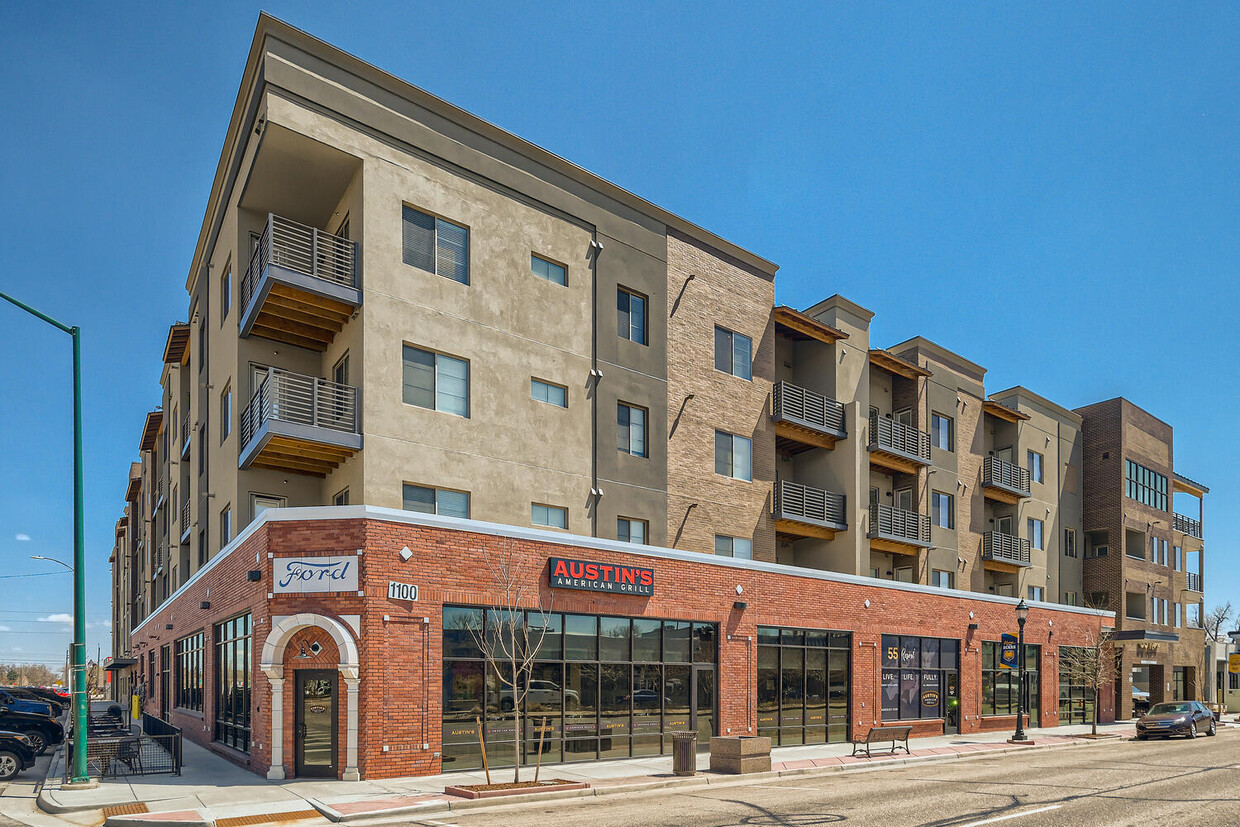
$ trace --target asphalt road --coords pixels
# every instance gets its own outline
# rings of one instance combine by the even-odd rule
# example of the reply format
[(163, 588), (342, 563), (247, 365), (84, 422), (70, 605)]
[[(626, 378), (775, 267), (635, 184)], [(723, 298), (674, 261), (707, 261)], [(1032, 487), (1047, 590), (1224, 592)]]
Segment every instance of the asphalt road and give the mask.
[(1215, 738), (1146, 742), (1111, 742), (1079, 748), (1034, 750), (1023, 756), (1011, 754), (977, 759), (941, 761), (883, 771), (842, 773), (804, 779), (793, 778), (718, 788), (701, 788), (490, 809), (477, 813), (454, 813), (408, 824), (471, 827), (658, 827), (818, 827), (835, 824), (882, 827), (978, 827), (988, 823), (1008, 827), (1062, 827), (1066, 825), (1240, 825), (1240, 732), (1228, 729)]

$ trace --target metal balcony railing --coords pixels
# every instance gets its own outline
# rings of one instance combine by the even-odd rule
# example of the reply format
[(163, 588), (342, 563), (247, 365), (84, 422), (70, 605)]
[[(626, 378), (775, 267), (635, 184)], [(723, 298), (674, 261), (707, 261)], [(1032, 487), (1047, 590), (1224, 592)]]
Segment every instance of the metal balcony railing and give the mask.
[(1031, 566), (1030, 550), (1031, 545), (1029, 540), (993, 531), (989, 531), (984, 534), (982, 556), (984, 560), (1008, 563), (1023, 566)]
[(786, 480), (779, 480), (776, 492), (776, 518), (807, 522), (843, 530), (847, 527), (846, 506), (845, 496), (813, 487)]
[(844, 407), (841, 403), (823, 395), (784, 381), (775, 384), (773, 413), (775, 419), (783, 419), (842, 437), (846, 435)]
[(183, 538), (191, 527), (191, 503), (190, 498), (186, 496), (181, 508), (181, 532)]
[(157, 507), (165, 501), (167, 493), (168, 481), (166, 476), (160, 475), (157, 477), (156, 488), (156, 500), (154, 505)]
[(870, 443), (870, 450), (878, 449), (893, 452), (926, 464), (930, 463), (930, 437), (928, 433), (872, 412), (869, 417)]
[(357, 391), (354, 387), (311, 376), (296, 374), (273, 368), (262, 381), (241, 416), (241, 443), (243, 451), (266, 422), (280, 422), (353, 434), (358, 432), (357, 407)]
[(930, 516), (878, 503), (870, 504), (869, 512), (870, 522), (868, 537), (892, 539), (917, 545), (929, 546), (931, 542), (930, 537)]
[(1030, 496), (1030, 473), (1027, 469), (993, 456), (985, 456), (983, 466), (983, 485), (1003, 489), (1026, 496)]
[(1173, 516), (1173, 524), (1174, 530), (1196, 538), (1203, 538), (1202, 527), (1202, 523), (1198, 520), (1176, 513)]
[(182, 419), (181, 428), (181, 451), (183, 456), (188, 452), (190, 444), (190, 416), (187, 411)]
[(248, 268), (240, 285), (242, 313), (246, 312), (254, 296), (263, 273), (270, 264), (296, 273), (347, 288), (358, 287), (356, 242), (269, 213), (266, 225), (253, 252)]
[(1187, 572), (1187, 587), (1189, 591), (1202, 592), (1202, 578), (1201, 573)]

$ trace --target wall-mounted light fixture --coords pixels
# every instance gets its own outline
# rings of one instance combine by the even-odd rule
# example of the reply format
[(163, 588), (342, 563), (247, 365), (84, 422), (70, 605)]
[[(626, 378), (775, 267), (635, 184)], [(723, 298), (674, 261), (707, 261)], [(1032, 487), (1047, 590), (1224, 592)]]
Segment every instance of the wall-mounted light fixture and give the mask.
[(202, 610), (206, 610), (210, 609), (210, 602), (205, 600), (201, 602), (200, 607)]
[(747, 603), (744, 601), (734, 601), (733, 608), (737, 610), (745, 610), (747, 607)]
[(246, 576), (247, 581), (252, 582), (259, 582), (262, 577), (262, 572), (259, 570), (248, 570)]

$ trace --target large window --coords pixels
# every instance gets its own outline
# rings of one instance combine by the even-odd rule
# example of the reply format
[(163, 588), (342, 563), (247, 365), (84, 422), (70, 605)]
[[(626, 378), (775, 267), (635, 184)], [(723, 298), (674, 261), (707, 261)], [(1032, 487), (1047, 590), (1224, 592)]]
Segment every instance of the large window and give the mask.
[(1137, 501), (1162, 511), (1168, 510), (1167, 477), (1143, 466), (1131, 460), (1126, 460), (1126, 496)]
[(415, 485), (406, 483), (402, 489), (404, 510), (468, 519), (470, 508), (470, 496), (468, 492), (454, 491)]
[(469, 364), (464, 360), (407, 345), (403, 345), (403, 401), (408, 404), (449, 413), (469, 418)]
[(735, 537), (722, 535), (714, 535), (715, 555), (746, 559), (752, 559), (752, 540), (748, 538)]
[(647, 436), (647, 426), (648, 414), (647, 409), (621, 402), (617, 406), (617, 427), (618, 451), (638, 457), (648, 457)]
[(715, 369), (747, 380), (751, 380), (752, 341), (749, 337), (715, 326)]
[(620, 338), (629, 340), (638, 344), (644, 345), (648, 344), (647, 335), (647, 300), (645, 296), (622, 287), (617, 292), (618, 300), (618, 330)]
[(1091, 723), (1094, 717), (1095, 694), (1085, 686), (1086, 677), (1093, 667), (1095, 660), (1094, 652), (1088, 648), (1060, 646), (1059, 651), (1059, 725)]
[(950, 529), (954, 528), (954, 499), (952, 495), (943, 492), (936, 491), (932, 492), (932, 518), (934, 526)]
[(232, 748), (248, 753), (250, 749), (252, 645), (251, 630), (251, 615), (244, 614), (215, 626), (215, 700), (214, 704), (215, 716), (214, 739)]
[(770, 737), (773, 744), (791, 745), (846, 741), (848, 732), (851, 634), (847, 632), (768, 627), (758, 626), (757, 735)]
[(934, 447), (947, 451), (953, 451), (953, 421), (950, 417), (934, 412), (931, 416), (931, 442)]
[[(982, 716), (1016, 715), (1019, 701), (1017, 690), (1017, 670), (1000, 667), (1001, 646), (999, 642), (982, 642)], [(1025, 688), (1025, 711), (1030, 717), (1031, 725), (1036, 725), (1039, 709), (1039, 692), (1038, 673), (1040, 658), (1040, 645), (1025, 644), (1024, 684)]]
[(199, 712), (203, 712), (204, 640), (204, 633), (200, 631), (175, 642), (175, 660), (176, 682), (175, 705), (180, 708)]
[(469, 284), (469, 229), (405, 206), (403, 210), (402, 259), (404, 263), (464, 284)]
[(715, 431), (715, 472), (720, 475), (748, 481), (752, 481), (752, 441), (748, 438), (721, 431)]
[(717, 627), (714, 623), (530, 611), (520, 617), (533, 647), (542, 639), (524, 697), (525, 729), (519, 731), (512, 687), (501, 679), (496, 669), (508, 674), (503, 658), (487, 663), (478, 641), (485, 641), (498, 655), (500, 637), (506, 627), (501, 610), (447, 606), (443, 609), (443, 761), (445, 769), (458, 770), (482, 767), (476, 720), (481, 717), (490, 766), (512, 765), (514, 741), (518, 736), (528, 763), (538, 759), (539, 738), (543, 737), (542, 763), (662, 754), (671, 752), (671, 732), (690, 729), (692, 708), (697, 708), (700, 741), (713, 732)]
[(882, 639), (881, 706), (883, 723), (904, 720), (945, 718), (952, 710), (958, 695), (959, 644), (958, 640), (885, 635)]

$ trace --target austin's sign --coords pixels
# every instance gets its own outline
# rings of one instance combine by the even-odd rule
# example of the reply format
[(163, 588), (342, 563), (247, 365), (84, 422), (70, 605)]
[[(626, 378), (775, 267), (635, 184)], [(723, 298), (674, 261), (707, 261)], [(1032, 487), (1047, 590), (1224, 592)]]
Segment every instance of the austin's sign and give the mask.
[(653, 595), (653, 569), (550, 557), (548, 565), (549, 583), (550, 587), (647, 596)]
[(339, 593), (356, 592), (358, 588), (358, 555), (324, 557), (278, 557), (273, 560), (273, 593)]

